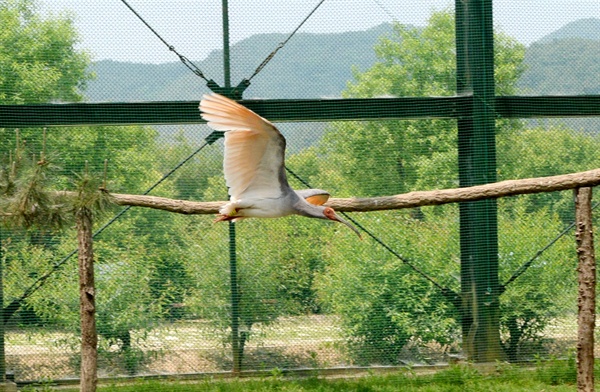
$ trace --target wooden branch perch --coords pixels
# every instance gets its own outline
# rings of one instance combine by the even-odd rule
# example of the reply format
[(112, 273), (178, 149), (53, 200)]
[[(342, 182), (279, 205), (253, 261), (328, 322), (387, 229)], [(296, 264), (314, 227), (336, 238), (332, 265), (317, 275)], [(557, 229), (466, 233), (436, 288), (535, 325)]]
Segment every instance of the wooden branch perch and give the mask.
[(491, 199), (522, 194), (545, 193), (573, 189), (579, 187), (592, 187), (600, 184), (600, 168), (588, 171), (554, 176), (505, 181), (470, 187), (429, 191), (417, 191), (399, 195), (369, 198), (331, 199), (328, 204), (336, 210), (349, 212), (354, 211), (360, 212), (382, 210), (410, 208), (459, 202), (464, 202)]
[[(579, 187), (591, 187), (600, 185), (600, 168), (588, 171), (547, 177), (511, 180), (471, 187), (429, 191), (417, 191), (399, 195), (368, 198), (331, 198), (327, 204), (338, 211), (349, 212), (360, 212), (409, 208), (424, 206), (489, 199), (524, 194), (551, 192), (572, 189)], [(162, 197), (122, 194), (110, 194), (113, 203), (120, 205), (153, 208), (183, 214), (212, 214), (217, 213), (219, 209), (226, 201), (208, 202), (197, 202), (171, 199)]]

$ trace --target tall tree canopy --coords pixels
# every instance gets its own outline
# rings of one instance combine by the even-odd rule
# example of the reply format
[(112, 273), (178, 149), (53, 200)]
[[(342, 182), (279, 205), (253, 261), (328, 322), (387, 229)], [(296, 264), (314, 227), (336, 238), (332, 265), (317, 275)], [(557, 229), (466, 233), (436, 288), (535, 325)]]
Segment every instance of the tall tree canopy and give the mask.
[(0, 74), (0, 104), (37, 103), (55, 101), (78, 101), (82, 98), (81, 91), (91, 76), (86, 70), (89, 63), (89, 54), (75, 49), (78, 37), (71, 18), (67, 15), (58, 15), (45, 18), (38, 12), (35, 0), (1, 0), (0, 5)]
[[(326, 136), (323, 145), (323, 151), (346, 184), (342, 190), (339, 185), (331, 184), (333, 189), (349, 195), (370, 196), (401, 193), (417, 189), (431, 189), (455, 186), (457, 181), (456, 122), (449, 120), (420, 120), (416, 121), (337, 122)], [(450, 96), (456, 94), (456, 61), (454, 23), (454, 14), (449, 11), (433, 12), (426, 27), (418, 28), (395, 24), (392, 33), (381, 38), (375, 48), (378, 61), (366, 71), (354, 70), (354, 81), (349, 83), (343, 95), (350, 98), (388, 96)], [(496, 64), (495, 73), (497, 94), (514, 94), (517, 79), (523, 72), (524, 47), (515, 40), (501, 33), (495, 33), (495, 50)]]

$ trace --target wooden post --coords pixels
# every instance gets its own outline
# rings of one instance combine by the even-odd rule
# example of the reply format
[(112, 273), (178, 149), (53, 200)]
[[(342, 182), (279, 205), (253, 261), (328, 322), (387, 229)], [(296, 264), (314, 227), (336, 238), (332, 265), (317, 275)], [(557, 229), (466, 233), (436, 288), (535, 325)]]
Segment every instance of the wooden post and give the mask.
[(92, 214), (91, 210), (85, 207), (80, 207), (76, 213), (76, 222), (78, 242), (78, 255), (80, 286), (80, 309), (81, 331), (81, 369), (80, 390), (83, 392), (92, 392), (96, 391), (97, 379), (97, 335), (95, 319), (95, 299), (94, 266), (92, 231)]
[(578, 390), (587, 392), (594, 391), (594, 339), (595, 317), (595, 297), (596, 273), (591, 206), (592, 188), (575, 188), (576, 226), (576, 240), (579, 262), (577, 270), (578, 274), (578, 332), (577, 355), (577, 382)]

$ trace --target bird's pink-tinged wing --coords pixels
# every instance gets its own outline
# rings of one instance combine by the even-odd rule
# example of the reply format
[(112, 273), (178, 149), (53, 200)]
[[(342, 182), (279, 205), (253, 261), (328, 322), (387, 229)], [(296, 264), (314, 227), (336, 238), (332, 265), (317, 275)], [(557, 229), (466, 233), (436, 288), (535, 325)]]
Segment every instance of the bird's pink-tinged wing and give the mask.
[(211, 128), (220, 131), (225, 131), (224, 174), (232, 201), (243, 197), (256, 196), (264, 198), (280, 196), (282, 187), (280, 171), (283, 169), (285, 144), (284, 138), (272, 123), (236, 102), (218, 94), (204, 95), (200, 105), (202, 116)]

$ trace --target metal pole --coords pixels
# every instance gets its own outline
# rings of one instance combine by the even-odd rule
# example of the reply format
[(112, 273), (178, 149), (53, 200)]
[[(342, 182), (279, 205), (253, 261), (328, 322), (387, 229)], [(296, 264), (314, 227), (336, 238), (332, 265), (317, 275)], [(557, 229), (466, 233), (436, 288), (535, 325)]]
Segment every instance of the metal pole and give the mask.
[(228, 0), (222, 0), (222, 14), (223, 36), (223, 54), (224, 76), (224, 80), (225, 88), (231, 88), (230, 62), (230, 56), (229, 33), (228, 3)]
[(242, 361), (241, 353), (239, 329), (240, 315), (240, 295), (238, 282), (236, 250), (235, 233), (235, 223), (229, 221), (229, 240), (230, 276), (230, 281), (231, 317), (232, 352), (233, 362), (233, 374), (240, 374)]
[[(233, 374), (239, 374), (241, 370), (242, 358), (241, 354), (242, 350), (239, 331), (240, 313), (240, 295), (238, 283), (237, 267), (236, 246), (235, 223), (229, 221), (229, 247), (230, 269), (230, 278), (231, 320), (231, 335), (233, 366)], [(229, 33), (228, 4), (228, 0), (222, 0), (223, 47), (224, 84), (227, 91), (231, 91), (230, 58)]]
[[(480, 185), (496, 181), (495, 106), (492, 0), (456, 0), (457, 91), (459, 95), (469, 95), (473, 97), (471, 106), (472, 116), (458, 119), (459, 182), (461, 187)], [(495, 199), (483, 201), (460, 203), (461, 289), (463, 300), (461, 311), (464, 349), (469, 359), (476, 362), (492, 362), (503, 358), (499, 332), (499, 300), (500, 290), (498, 270), (497, 207)]]

